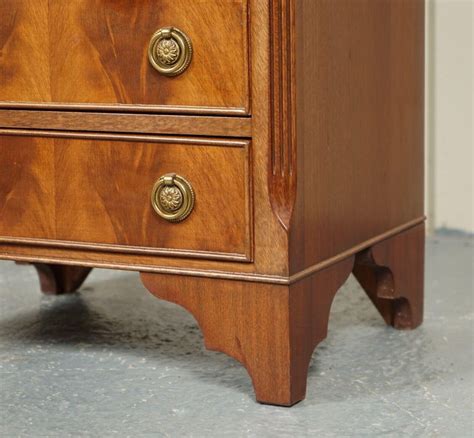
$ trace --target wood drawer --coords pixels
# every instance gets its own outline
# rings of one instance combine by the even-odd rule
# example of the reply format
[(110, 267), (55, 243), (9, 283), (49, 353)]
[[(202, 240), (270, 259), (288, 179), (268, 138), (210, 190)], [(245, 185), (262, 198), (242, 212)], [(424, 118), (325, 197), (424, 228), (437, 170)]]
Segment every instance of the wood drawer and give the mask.
[[(191, 112), (240, 114), (249, 112), (248, 11), (247, 0), (125, 0), (121, 1), (103, 0), (0, 0), (0, 106), (35, 106), (87, 108), (95, 109), (174, 112), (187, 111)], [(193, 50), (192, 60), (188, 69), (176, 77), (165, 77), (152, 67), (148, 59), (148, 48), (152, 36), (158, 29), (171, 26), (180, 29), (191, 39)]]
[[(56, 137), (12, 135), (0, 135), (0, 241), (47, 246), (96, 250), (242, 261), (250, 261), (252, 257), (250, 176), (249, 169), (249, 143), (245, 141), (228, 141), (180, 138), (121, 136), (72, 134)], [(195, 194), (194, 209), (187, 219), (178, 223), (171, 223), (157, 215), (151, 204), (151, 194), (155, 183), (163, 174), (178, 173), (191, 183)]]

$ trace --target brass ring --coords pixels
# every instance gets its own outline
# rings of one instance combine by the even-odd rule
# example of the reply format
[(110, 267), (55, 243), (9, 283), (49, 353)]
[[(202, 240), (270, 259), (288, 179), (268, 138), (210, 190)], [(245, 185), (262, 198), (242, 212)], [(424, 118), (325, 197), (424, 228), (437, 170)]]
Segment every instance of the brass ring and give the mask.
[(165, 174), (155, 184), (152, 191), (151, 202), (154, 210), (159, 216), (171, 222), (179, 222), (185, 220), (191, 213), (194, 207), (195, 198), (194, 191), (190, 183), (184, 178), (175, 174)]
[(148, 57), (151, 64), (158, 72), (166, 76), (171, 77), (179, 75), (185, 71), (189, 66), (191, 62), (193, 53), (193, 47), (190, 38), (182, 31), (174, 27), (168, 27), (157, 30), (152, 37), (149, 46), (148, 53)]

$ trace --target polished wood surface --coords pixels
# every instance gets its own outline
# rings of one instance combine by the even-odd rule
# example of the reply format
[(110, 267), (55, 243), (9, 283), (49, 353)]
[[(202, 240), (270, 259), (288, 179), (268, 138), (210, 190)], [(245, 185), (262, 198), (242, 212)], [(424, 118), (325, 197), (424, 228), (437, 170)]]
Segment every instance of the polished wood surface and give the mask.
[(252, 134), (252, 119), (247, 117), (192, 116), (153, 114), (137, 114), (82, 112), (71, 111), (67, 112), (54, 111), (0, 110), (0, 128), (9, 128), (35, 130), (49, 130), (95, 132), (140, 133), (147, 134), (204, 136), (249, 138)]
[[(55, 265), (141, 270), (144, 283), (154, 295), (181, 304), (194, 314), (204, 332), (207, 346), (233, 356), (248, 368), (259, 401), (290, 406), (304, 397), (308, 364), (314, 347), (326, 334), (329, 311), (333, 296), (352, 270), (388, 324), (398, 328), (414, 328), (421, 323), (423, 307), (423, 130), (424, 0), (235, 0), (156, 0), (108, 2), (101, 0), (82, 0), (77, 2), (0, 0), (0, 50), (0, 247), (0, 258)], [(162, 78), (149, 67), (145, 54), (147, 39), (159, 26), (178, 25), (195, 39), (196, 56), (190, 69), (176, 79)], [(196, 187), (196, 209), (182, 224), (168, 224), (151, 212), (149, 197), (153, 182), (166, 172), (179, 172)], [(48, 26), (61, 13), (63, 26)], [(26, 48), (31, 52), (32, 63), (21, 55)], [(66, 50), (72, 45), (77, 56)]]
[(328, 1), (300, 0), (295, 3), (295, 24), (297, 31), (296, 65), (297, 163), (298, 186), (290, 232), (290, 272), (294, 273), (331, 257), (386, 230), (417, 220), (421, 223), (424, 219), (424, 18), (424, 2), (420, 0), (391, 0)]
[[(250, 179), (248, 169), (248, 142), (230, 143), (228, 148), (193, 144), (139, 143), (69, 139), (58, 139), (12, 136), (0, 136), (0, 202), (2, 213), (0, 241), (24, 241), (45, 246), (84, 247), (101, 250), (193, 256), (247, 260), (251, 257), (250, 216)], [(190, 217), (182, 223), (174, 224), (160, 218), (152, 209), (150, 199), (153, 186), (160, 176), (173, 172), (182, 175), (190, 181), (196, 193), (196, 206)]]
[[(252, 194), (253, 200), (253, 263), (238, 263), (191, 259), (181, 260), (164, 256), (145, 254), (104, 252), (81, 248), (65, 249), (57, 247), (51, 248), (16, 242), (15, 244), (0, 242), (0, 256), (4, 258), (27, 260), (36, 259), (49, 263), (83, 264), (121, 269), (130, 269), (159, 272), (175, 272), (186, 273), (190, 271), (219, 277), (249, 276), (253, 279), (268, 281), (287, 282), (288, 273), (287, 234), (269, 206), (267, 165), (270, 159), (270, 147), (271, 141), (269, 120), (271, 115), (270, 88), (268, 79), (270, 70), (270, 55), (267, 44), (254, 44), (249, 47), (252, 61), (250, 66), (252, 74), (251, 88), (252, 110), (252, 149), (250, 155), (250, 168), (253, 180)], [(252, 16), (250, 23), (250, 34), (255, 41), (270, 41), (268, 2), (260, 0), (250, 0), (249, 9)], [(35, 130), (33, 135), (50, 137), (63, 136), (83, 138), (108, 139), (109, 135), (102, 132), (69, 132), (41, 131)], [(27, 135), (27, 129), (0, 129), (0, 135)], [(135, 141), (139, 133), (130, 133), (126, 135), (120, 134), (120, 138), (126, 141)], [(143, 106), (133, 106), (133, 110), (143, 115)], [(200, 115), (202, 108), (194, 107), (192, 111)], [(170, 107), (170, 111), (176, 112), (178, 107)], [(216, 140), (215, 145), (222, 144)], [(85, 106), (79, 106), (83, 111)], [(196, 142), (202, 141), (196, 137)]]
[(142, 274), (142, 282), (155, 296), (181, 305), (193, 314), (200, 326), (208, 349), (224, 352), (243, 364), (252, 378), (257, 400), (262, 403), (290, 406), (305, 398), (308, 367), (314, 348), (326, 337), (330, 307), (335, 294), (352, 270), (354, 258), (351, 257), (335, 265), (291, 286), (274, 285), (190, 277)]
[[(93, 0), (68, 1), (60, 0), (0, 0), (0, 14), (2, 21), (0, 28), (0, 101), (70, 104), (90, 104), (201, 107), (212, 113), (214, 107), (249, 112), (249, 98), (247, 0), (125, 0), (121, 1)], [(177, 78), (164, 77), (152, 68), (148, 61), (147, 54), (149, 42), (154, 32), (166, 26), (174, 26), (186, 32), (193, 42), (194, 54), (191, 67)]]

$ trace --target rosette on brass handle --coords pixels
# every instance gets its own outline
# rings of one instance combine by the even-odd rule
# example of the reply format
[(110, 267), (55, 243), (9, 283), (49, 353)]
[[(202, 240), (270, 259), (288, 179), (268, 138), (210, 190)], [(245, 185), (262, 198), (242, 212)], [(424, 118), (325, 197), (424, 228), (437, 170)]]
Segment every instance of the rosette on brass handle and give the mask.
[(148, 54), (149, 60), (152, 66), (160, 73), (166, 76), (177, 76), (184, 72), (189, 66), (191, 62), (193, 53), (192, 43), (189, 37), (182, 31), (173, 27), (159, 29), (152, 37), (149, 45)]
[(193, 189), (190, 183), (184, 178), (175, 174), (165, 174), (156, 183), (153, 188), (151, 198), (152, 205), (157, 214), (163, 218), (171, 222), (180, 222), (187, 218), (191, 213), (194, 207), (194, 203), (195, 197)]

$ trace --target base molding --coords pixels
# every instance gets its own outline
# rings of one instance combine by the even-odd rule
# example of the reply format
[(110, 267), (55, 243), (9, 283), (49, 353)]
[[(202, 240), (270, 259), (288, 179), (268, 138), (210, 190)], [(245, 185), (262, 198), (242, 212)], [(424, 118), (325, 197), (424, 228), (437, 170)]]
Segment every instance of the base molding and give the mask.
[[(421, 324), (423, 317), (424, 246), (425, 236), (424, 224), (420, 224), (302, 278), (290, 284), (270, 283), (255, 281), (141, 272), (141, 279), (146, 288), (157, 297), (177, 304), (188, 310), (196, 319), (204, 335), (205, 344), (208, 349), (222, 352), (236, 359), (245, 366), (252, 380), (257, 400), (262, 403), (290, 406), (305, 398), (308, 368), (314, 349), (326, 337), (331, 306), (337, 292), (352, 272), (384, 319), (386, 323), (398, 329), (413, 329)], [(92, 268), (35, 262), (34, 265), (38, 272), (42, 291), (49, 294), (72, 293), (79, 288), (90, 272)]]
[[(170, 261), (170, 258), (156, 261), (156, 264), (148, 264), (143, 256), (135, 260), (133, 254), (128, 255), (128, 263), (120, 262), (120, 254), (109, 254), (96, 251), (86, 252), (77, 249), (55, 248), (53, 252), (48, 248), (15, 243), (2, 242), (0, 237), (0, 259), (26, 262), (30, 263), (53, 264), (96, 268), (126, 270), (168, 275), (174, 275), (200, 277), (227, 280), (255, 282), (272, 284), (291, 285), (347, 258), (408, 230), (424, 224), (425, 217), (420, 217), (360, 243), (334, 256), (306, 268), (288, 276), (239, 271), (240, 267), (247, 264), (232, 265), (235, 269), (231, 271), (226, 270), (226, 265), (221, 262), (213, 262), (209, 267), (183, 268), (173, 264), (165, 265), (162, 260)], [(219, 269), (216, 269), (215, 263), (219, 263)]]
[(257, 402), (285, 406), (290, 406), (305, 398), (308, 368), (314, 349), (327, 335), (330, 310), (334, 297), (349, 275), (353, 272), (387, 323), (399, 329), (411, 329), (421, 324), (423, 312), (424, 238), (424, 223), (376, 244), (291, 284), (279, 284), (148, 273), (142, 273), (141, 278), (146, 288), (157, 297), (177, 304), (188, 310), (196, 319), (203, 333), (206, 347), (211, 350), (223, 352), (241, 362), (246, 368), (252, 380)]

